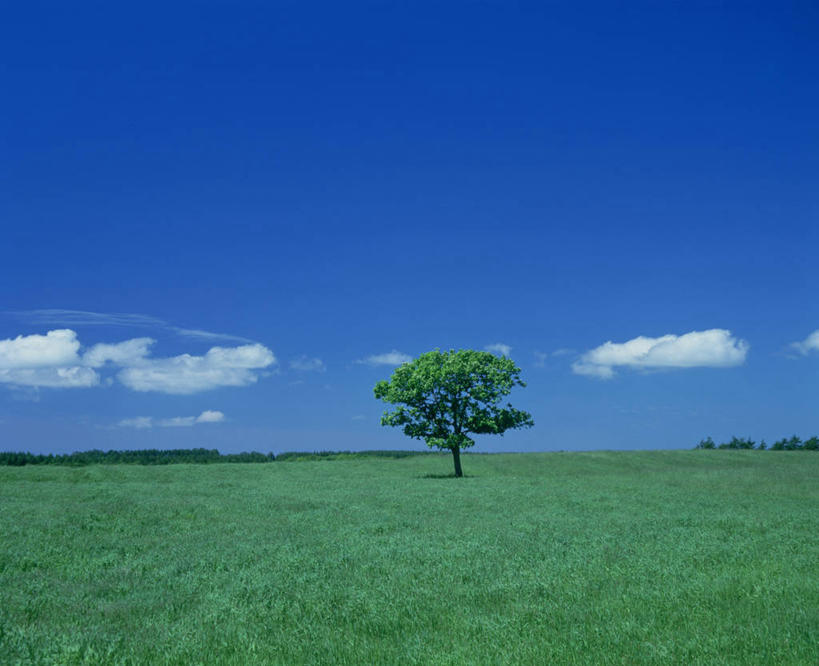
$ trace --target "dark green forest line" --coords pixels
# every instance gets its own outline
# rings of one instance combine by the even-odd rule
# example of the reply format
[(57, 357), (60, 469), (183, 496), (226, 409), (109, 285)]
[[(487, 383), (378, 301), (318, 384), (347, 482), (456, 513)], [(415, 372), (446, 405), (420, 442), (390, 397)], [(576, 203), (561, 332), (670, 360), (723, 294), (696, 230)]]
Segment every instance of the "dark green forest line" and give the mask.
[(803, 441), (798, 436), (794, 435), (788, 438), (783, 438), (770, 445), (763, 439), (758, 443), (749, 438), (742, 438), (732, 437), (730, 441), (716, 444), (711, 437), (701, 440), (694, 449), (731, 449), (784, 451), (805, 450), (810, 450), (815, 451), (819, 450), (819, 437), (815, 436)]
[[(0, 452), (0, 466), (51, 465), (84, 466), (95, 464), (133, 464), (146, 465), (232, 463), (258, 463), (308, 461), (329, 461), (343, 459), (370, 458), (374, 457), (396, 459), (422, 455), (436, 455), (435, 451), (388, 450), (344, 451), (327, 450), (314, 452), (284, 452), (279, 454), (254, 452), (223, 454), (216, 449), (195, 448), (191, 449), (101, 450), (93, 450), (63, 454), (34, 454), (26, 452)], [(757, 443), (749, 438), (732, 437), (729, 441), (717, 444), (709, 437), (700, 441), (694, 448), (699, 449), (766, 450), (774, 451), (819, 450), (819, 437), (815, 436), (804, 440), (795, 435), (788, 438), (783, 438), (768, 446), (764, 439)]]
[(126, 464), (159, 465), (191, 463), (198, 464), (221, 463), (260, 463), (313, 460), (333, 460), (341, 458), (363, 458), (368, 457), (401, 458), (432, 453), (425, 451), (390, 450), (376, 450), (356, 452), (348, 451), (287, 452), (276, 455), (272, 453), (246, 452), (231, 454), (222, 454), (216, 449), (195, 448), (161, 450), (157, 449), (135, 450), (93, 450), (68, 454), (34, 454), (26, 452), (0, 452), (0, 466), (51, 465), (82, 466), (97, 464)]

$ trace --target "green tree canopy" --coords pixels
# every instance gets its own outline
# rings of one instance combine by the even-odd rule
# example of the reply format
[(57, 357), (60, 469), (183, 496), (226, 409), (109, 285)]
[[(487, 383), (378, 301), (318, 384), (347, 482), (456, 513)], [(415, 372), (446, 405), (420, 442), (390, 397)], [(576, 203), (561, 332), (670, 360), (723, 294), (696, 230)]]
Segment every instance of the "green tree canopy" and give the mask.
[(381, 381), (374, 387), (375, 397), (391, 404), (398, 405), (394, 410), (385, 412), (381, 420), (383, 426), (402, 427), (404, 434), (412, 438), (424, 440), (428, 446), (452, 450), (456, 476), (461, 478), (460, 450), (475, 445), (469, 434), (503, 434), (506, 430), (534, 426), (530, 413), (513, 408), (511, 404), (501, 405), (502, 399), (509, 394), (514, 386), (526, 386), (520, 379), (520, 369), (508, 358), (481, 351), (465, 350), (442, 352), (436, 349), (396, 368), (389, 381)]

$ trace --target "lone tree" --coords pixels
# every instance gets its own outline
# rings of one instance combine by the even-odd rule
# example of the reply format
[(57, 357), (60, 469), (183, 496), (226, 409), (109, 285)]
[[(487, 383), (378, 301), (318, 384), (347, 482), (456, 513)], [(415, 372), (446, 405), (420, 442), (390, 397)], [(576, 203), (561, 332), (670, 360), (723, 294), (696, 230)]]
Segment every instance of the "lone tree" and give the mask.
[(526, 386), (519, 378), (520, 370), (510, 359), (481, 351), (465, 350), (442, 352), (436, 349), (398, 367), (388, 381), (381, 381), (374, 387), (375, 397), (391, 404), (400, 405), (392, 411), (386, 411), (381, 420), (381, 425), (401, 427), (407, 436), (425, 441), (428, 446), (452, 450), (456, 477), (463, 477), (459, 451), (475, 444), (468, 434), (503, 434), (506, 430), (534, 426), (530, 413), (515, 409), (509, 404), (501, 405), (502, 398), (508, 395), (514, 386)]

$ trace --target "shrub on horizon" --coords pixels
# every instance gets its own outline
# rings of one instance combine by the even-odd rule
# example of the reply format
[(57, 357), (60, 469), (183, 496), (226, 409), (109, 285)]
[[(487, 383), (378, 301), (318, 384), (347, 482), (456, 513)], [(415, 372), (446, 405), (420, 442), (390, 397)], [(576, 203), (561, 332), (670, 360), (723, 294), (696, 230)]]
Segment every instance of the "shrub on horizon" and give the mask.
[(734, 435), (729, 442), (720, 444), (718, 448), (721, 449), (745, 449), (747, 450), (755, 448), (755, 442), (749, 438), (738, 438)]
[(758, 445), (750, 438), (738, 438), (733, 436), (729, 442), (724, 442), (716, 445), (710, 436), (700, 441), (693, 449), (730, 449), (737, 450), (741, 449), (748, 450), (792, 451), (799, 450), (808, 450), (815, 451), (819, 450), (819, 436), (814, 436), (808, 439), (803, 442), (798, 435), (794, 435), (789, 438), (783, 438), (776, 441), (769, 447), (763, 438)]

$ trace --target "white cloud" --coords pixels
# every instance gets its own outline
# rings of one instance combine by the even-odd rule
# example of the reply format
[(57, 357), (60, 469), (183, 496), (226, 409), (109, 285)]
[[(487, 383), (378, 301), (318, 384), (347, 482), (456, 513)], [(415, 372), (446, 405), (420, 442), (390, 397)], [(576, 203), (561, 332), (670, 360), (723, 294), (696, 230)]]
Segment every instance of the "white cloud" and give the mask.
[(324, 363), (320, 358), (310, 358), (304, 355), (296, 359), (295, 359), (290, 362), (290, 368), (299, 371), (312, 371), (323, 372), (327, 369)]
[(145, 416), (124, 419), (117, 424), (122, 427), (131, 427), (139, 429), (151, 428), (155, 425), (159, 427), (189, 427), (201, 423), (215, 423), (223, 421), (225, 417), (222, 412), (214, 410), (205, 410), (198, 416), (174, 417), (155, 420), (153, 417)]
[[(140, 391), (156, 391), (179, 394), (187, 394), (224, 386), (244, 386), (256, 382), (262, 369), (274, 364), (276, 360), (271, 350), (257, 343), (232, 347), (213, 347), (203, 356), (182, 355), (169, 358), (152, 358), (149, 353), (154, 340), (150, 338), (136, 338), (117, 343), (102, 343), (94, 345), (80, 356), (81, 345), (74, 330), (57, 328), (43, 335), (35, 334), (0, 341), (0, 383), (21, 387), (75, 388), (96, 386), (101, 383), (101, 376), (95, 369), (103, 368), (109, 363), (120, 368), (117, 378), (127, 387)], [(105, 379), (106, 385), (111, 383), (110, 376)]]
[(509, 357), (512, 347), (503, 343), (493, 343), (495, 344), (486, 345), (484, 348), (485, 350), (505, 357)]
[(149, 358), (144, 359), (137, 365), (125, 368), (116, 375), (120, 382), (129, 388), (139, 391), (155, 391), (173, 394), (189, 394), (221, 387), (234, 386), (244, 386), (257, 382), (259, 374), (255, 371), (268, 367), (276, 362), (275, 357), (270, 349), (258, 343), (231, 348), (213, 347), (204, 356), (194, 356), (187, 354), (174, 357), (157, 359)]
[(807, 355), (812, 352), (819, 351), (819, 330), (816, 330), (805, 338), (805, 340), (798, 342), (794, 342), (789, 346), (803, 355)]
[(224, 421), (225, 416), (221, 411), (215, 410), (205, 410), (197, 417), (196, 422), (199, 423), (214, 423)]
[(729, 330), (711, 329), (704, 331), (695, 331), (679, 336), (670, 334), (655, 338), (640, 336), (623, 343), (607, 342), (583, 354), (572, 366), (573, 371), (578, 374), (607, 379), (614, 376), (614, 370), (617, 366), (644, 369), (706, 367), (729, 367), (743, 364), (749, 347), (748, 342), (734, 338)]
[(26, 336), (20, 335), (13, 339), (0, 340), (0, 369), (37, 368), (53, 366), (59, 366), (80, 365), (80, 360), (77, 354), (80, 345), (75, 332), (69, 329), (50, 330), (46, 335), (35, 334)]
[(391, 352), (373, 355), (356, 362), (358, 363), (376, 366), (377, 365), (382, 365), (399, 366), (412, 360), (412, 357), (396, 350), (392, 350)]
[(149, 353), (150, 346), (154, 344), (155, 340), (148, 338), (134, 338), (120, 343), (110, 344), (96, 344), (83, 354), (83, 361), (85, 365), (96, 368), (101, 367), (107, 362), (111, 362), (117, 365), (126, 366), (140, 363)]
[(601, 365), (597, 365), (590, 363), (585, 363), (581, 361), (577, 361), (572, 364), (572, 369), (575, 374), (597, 377), (603, 379), (607, 379), (612, 378), (615, 374), (611, 366)]
[(35, 334), (26, 336), (20, 335), (13, 339), (0, 340), (0, 382), (16, 386), (58, 388), (84, 388), (99, 385), (99, 375), (91, 369), (84, 366), (78, 354), (80, 343), (74, 331), (67, 329), (59, 329), (48, 332), (44, 335)]

